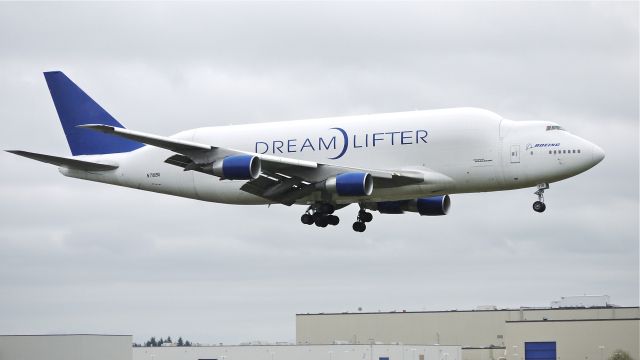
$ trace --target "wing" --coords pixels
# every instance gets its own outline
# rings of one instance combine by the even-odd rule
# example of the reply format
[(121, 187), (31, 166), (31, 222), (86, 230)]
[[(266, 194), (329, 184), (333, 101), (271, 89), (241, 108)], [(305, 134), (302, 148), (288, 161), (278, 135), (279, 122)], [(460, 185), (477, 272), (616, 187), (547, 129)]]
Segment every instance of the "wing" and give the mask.
[(375, 188), (386, 188), (421, 183), (425, 181), (425, 172), (416, 170), (403, 170), (395, 171), (349, 167), (248, 152), (155, 135), (107, 125), (95, 124), (79, 125), (79, 127), (85, 128), (147, 144), (172, 151), (178, 153), (165, 160), (166, 163), (181, 167), (186, 171), (197, 171), (212, 174), (207, 166), (230, 155), (250, 155), (261, 159), (262, 171), (258, 178), (248, 181), (240, 188), (244, 191), (259, 196), (274, 202), (291, 205), (297, 200), (309, 195), (318, 189), (317, 185), (328, 178), (342, 173), (355, 171), (369, 173), (373, 178)]

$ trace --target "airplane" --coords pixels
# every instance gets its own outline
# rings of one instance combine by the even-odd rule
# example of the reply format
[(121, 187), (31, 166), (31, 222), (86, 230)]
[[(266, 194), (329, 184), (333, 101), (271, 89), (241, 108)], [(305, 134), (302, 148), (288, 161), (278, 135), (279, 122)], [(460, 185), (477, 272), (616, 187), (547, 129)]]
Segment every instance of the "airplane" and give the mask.
[(65, 176), (205, 201), (241, 205), (303, 205), (307, 207), (300, 220), (303, 224), (324, 227), (338, 225), (340, 219), (334, 212), (351, 204), (357, 204), (359, 209), (352, 229), (362, 233), (373, 218), (371, 211), (387, 214), (417, 213), (424, 216), (447, 215), (451, 205), (450, 194), (487, 192), (536, 187), (533, 211), (540, 213), (545, 212), (544, 192), (550, 184), (580, 174), (602, 161), (606, 154), (600, 147), (569, 132), (556, 123), (548, 121), (512, 121), (487, 110), (475, 108), (456, 108), (211, 127), (205, 127), (184, 131), (171, 136), (163, 136), (127, 129), (99, 105), (61, 71), (51, 71), (44, 75), (71, 152), (72, 156), (57, 156), (17, 150), (6, 150), (11, 153), (58, 166), (60, 172)]

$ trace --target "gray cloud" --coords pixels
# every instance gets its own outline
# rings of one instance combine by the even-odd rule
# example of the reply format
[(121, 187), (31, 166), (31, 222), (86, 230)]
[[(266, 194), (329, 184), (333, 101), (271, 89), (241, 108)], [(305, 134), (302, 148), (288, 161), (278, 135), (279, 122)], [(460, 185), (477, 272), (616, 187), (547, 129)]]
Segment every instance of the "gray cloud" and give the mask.
[(532, 189), (490, 194), (455, 195), (452, 213), (444, 218), (378, 215), (366, 234), (354, 234), (348, 226), (356, 211), (350, 207), (340, 211), (343, 226), (321, 230), (297, 223), (302, 207), (238, 207), (206, 203), (64, 178), (53, 168), (7, 154), (0, 155), (0, 294), (0, 333), (79, 332), (133, 333), (137, 341), (153, 335), (182, 335), (196, 341), (234, 343), (251, 339), (294, 340), (294, 312), (355, 310), (360, 305), (367, 310), (472, 308), (489, 302), (501, 306), (544, 305), (562, 295), (605, 292), (621, 305), (638, 305), (638, 24), (636, 3), (198, 3), (183, 4), (111, 3), (2, 3), (0, 15), (0, 116), (3, 120), (1, 146), (68, 155), (68, 149), (41, 72), (60, 68), (129, 128), (167, 134), (193, 127), (457, 106), (479, 106), (516, 120), (542, 119), (555, 121), (602, 146), (608, 152), (605, 161), (585, 174), (553, 185), (546, 198), (550, 208), (543, 216), (531, 212)]

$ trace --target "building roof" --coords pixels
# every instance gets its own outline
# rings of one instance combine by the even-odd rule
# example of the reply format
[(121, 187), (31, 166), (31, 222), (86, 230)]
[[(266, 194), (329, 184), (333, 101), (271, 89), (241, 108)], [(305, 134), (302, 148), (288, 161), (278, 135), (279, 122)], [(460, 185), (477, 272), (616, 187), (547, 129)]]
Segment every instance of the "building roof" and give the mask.
[(540, 307), (524, 307), (516, 308), (494, 309), (456, 310), (458, 309), (448, 310), (416, 311), (408, 311), (404, 310), (398, 311), (359, 312), (319, 313), (299, 313), (295, 316), (306, 316), (329, 315), (358, 315), (403, 314), (437, 313), (465, 313), (469, 312), (476, 313), (514, 311), (550, 311), (573, 310), (590, 310), (613, 309), (640, 309), (638, 306), (608, 306), (606, 307), (572, 307), (562, 308)]

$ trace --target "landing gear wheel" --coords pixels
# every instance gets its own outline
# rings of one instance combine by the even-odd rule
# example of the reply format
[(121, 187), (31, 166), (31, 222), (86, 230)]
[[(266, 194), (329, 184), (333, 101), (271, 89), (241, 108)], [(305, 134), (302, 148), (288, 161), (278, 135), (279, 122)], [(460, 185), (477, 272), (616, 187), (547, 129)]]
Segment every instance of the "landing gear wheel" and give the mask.
[(324, 228), (325, 226), (326, 228), (329, 223), (328, 220), (326, 216), (320, 216), (316, 218), (315, 223), (316, 226)]
[(335, 210), (335, 206), (329, 203), (316, 203), (311, 205), (310, 205), (300, 219), (303, 224), (310, 225), (314, 224), (318, 227), (324, 228), (330, 225), (334, 226), (339, 224), (339, 219), (336, 215), (331, 215)]
[(539, 213), (541, 213), (545, 211), (546, 210), (546, 206), (543, 202), (539, 201), (537, 201), (533, 203), (533, 210)]
[(358, 221), (357, 221), (353, 223), (353, 230), (357, 232), (363, 232), (366, 230), (366, 226), (365, 223)]
[(361, 203), (360, 205), (360, 209), (357, 216), (356, 222), (353, 223), (353, 230), (357, 232), (364, 232), (366, 229), (366, 224), (364, 223), (371, 222), (373, 218), (373, 216), (371, 213), (367, 212), (365, 207)]
[(544, 202), (544, 191), (550, 188), (548, 183), (542, 183), (537, 185), (537, 191), (533, 193), (538, 196), (538, 201), (533, 202), (533, 210), (539, 213), (541, 213), (545, 211), (546, 210), (546, 206)]
[(373, 218), (373, 216), (371, 213), (364, 211), (361, 210), (359, 213), (359, 217), (362, 222), (371, 222)]
[(301, 216), (301, 222), (306, 225), (310, 225), (314, 223), (314, 219), (313, 216), (307, 213), (306, 213)]
[(338, 216), (333, 215), (329, 215), (325, 218), (327, 218), (328, 224), (334, 226), (338, 225), (340, 220)]

